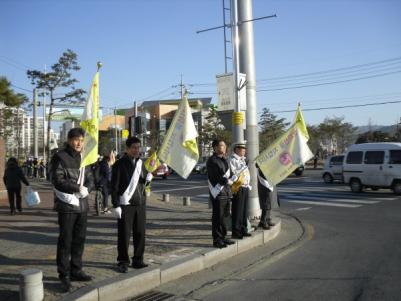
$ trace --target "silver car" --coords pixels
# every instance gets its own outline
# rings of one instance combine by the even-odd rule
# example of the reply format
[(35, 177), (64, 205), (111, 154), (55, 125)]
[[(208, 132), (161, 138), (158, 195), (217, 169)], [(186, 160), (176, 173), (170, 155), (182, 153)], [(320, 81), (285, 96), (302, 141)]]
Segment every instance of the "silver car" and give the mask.
[(322, 177), (325, 183), (331, 183), (335, 180), (343, 182), (343, 165), (344, 155), (335, 155), (327, 158), (324, 164), (322, 175)]

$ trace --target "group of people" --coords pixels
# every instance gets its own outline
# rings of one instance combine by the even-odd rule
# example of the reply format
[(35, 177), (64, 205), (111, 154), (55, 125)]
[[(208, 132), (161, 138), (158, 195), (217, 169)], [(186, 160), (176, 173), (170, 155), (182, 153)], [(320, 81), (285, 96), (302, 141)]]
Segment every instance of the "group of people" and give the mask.
[(25, 174), (26, 175), (30, 178), (45, 178), (46, 176), (46, 166), (43, 160), (39, 160), (36, 158), (29, 158), (22, 164), (22, 168)]
[[(226, 217), (229, 216), (230, 206), (230, 202), (232, 202), (231, 216), (232, 218), (232, 233), (231, 237), (235, 239), (242, 239), (247, 236), (252, 236), (248, 230), (247, 213), (247, 208), (249, 192), (252, 188), (250, 184), (250, 174), (246, 158), (246, 146), (244, 142), (238, 142), (233, 145), (233, 154), (227, 159), (227, 144), (222, 140), (214, 140), (212, 144), (213, 150), (213, 155), (208, 159), (207, 164), (209, 191), (210, 198), (212, 203), (212, 226), (213, 246), (217, 248), (224, 248), (228, 245), (233, 244), (233, 240), (226, 238), (227, 232), (227, 221)], [(271, 215), (272, 202), (277, 202), (277, 188), (269, 184), (262, 172), (258, 169), (258, 190), (260, 207), (262, 211), (261, 220), (257, 226), (266, 230), (275, 225), (272, 220)]]
[[(81, 128), (73, 128), (68, 133), (68, 141), (65, 148), (54, 154), (50, 163), (49, 177), (53, 185), (55, 206), (58, 216), (59, 233), (57, 247), (57, 269), (63, 290), (67, 293), (71, 288), (71, 281), (89, 281), (93, 278), (83, 271), (82, 259), (87, 227), (87, 214), (89, 210), (88, 195), (96, 186), (92, 165), (80, 169), (85, 131)], [(125, 154), (116, 161), (112, 158), (106, 156), (100, 163), (100, 180), (107, 210), (107, 197), (110, 193), (114, 213), (117, 218), (118, 237), (117, 242), (117, 270), (125, 274), (130, 266), (135, 269), (148, 267), (144, 260), (146, 213), (146, 195), (145, 190), (153, 178), (152, 174), (146, 170), (144, 163), (140, 158), (141, 141), (136, 137), (129, 137), (126, 141)], [(250, 175), (245, 155), (246, 147), (244, 143), (236, 143), (230, 159), (226, 158), (227, 146), (223, 140), (215, 140), (212, 145), (214, 152), (207, 162), (208, 178), (211, 199), (213, 204), (212, 223), (213, 247), (223, 248), (235, 241), (226, 238), (227, 232), (226, 219), (230, 201), (232, 201), (232, 238), (239, 239), (252, 235), (248, 232), (246, 210), (249, 190), (253, 188), (250, 185)], [(21, 212), (21, 181), (29, 185), (15, 159), (10, 157), (4, 177), (9, 195), (11, 213), (15, 214), (14, 196), (16, 196), (17, 208)], [(266, 230), (275, 225), (270, 218), (271, 200), (278, 195), (276, 189), (270, 186), (260, 172), (258, 184), (262, 217), (259, 226)], [(133, 236), (134, 256), (130, 258), (128, 252), (131, 235)]]
[[(55, 209), (58, 213), (59, 234), (57, 248), (57, 267), (60, 281), (64, 291), (69, 291), (71, 287), (71, 281), (89, 281), (93, 278), (82, 270), (82, 258), (87, 227), (88, 195), (95, 187), (95, 180), (91, 166), (80, 168), (84, 136), (84, 131), (80, 128), (73, 128), (68, 133), (68, 142), (66, 148), (57, 152), (51, 159), (51, 180), (54, 187), (55, 203)], [(120, 159), (115, 162), (106, 157), (102, 162), (100, 166), (101, 179), (105, 181), (102, 186), (107, 189), (103, 190), (105, 201), (110, 193), (115, 214), (117, 218), (118, 240), (117, 244), (118, 248), (117, 267), (119, 272), (126, 273), (130, 264), (136, 270), (147, 266), (144, 261), (146, 211), (145, 202), (145, 188), (152, 179), (152, 174), (147, 172), (140, 157), (140, 151), (141, 141), (135, 137), (131, 137), (126, 140), (126, 152)], [(129, 243), (131, 235), (133, 236), (134, 254), (131, 261), (128, 254)], [(111, 175), (109, 168), (112, 164)]]

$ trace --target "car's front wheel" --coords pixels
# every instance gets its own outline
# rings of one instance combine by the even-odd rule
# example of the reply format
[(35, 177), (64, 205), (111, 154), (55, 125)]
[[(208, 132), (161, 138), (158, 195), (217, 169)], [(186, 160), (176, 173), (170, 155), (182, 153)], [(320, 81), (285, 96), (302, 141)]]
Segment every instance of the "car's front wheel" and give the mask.
[(359, 179), (354, 179), (356, 178), (352, 179), (351, 179), (350, 183), (350, 187), (352, 192), (361, 192), (362, 190), (362, 185)]
[(323, 176), (323, 178), (324, 182), (328, 184), (333, 182), (333, 178), (329, 173), (325, 173)]
[(401, 181), (398, 181), (394, 183), (392, 188), (394, 193), (397, 195), (401, 195)]

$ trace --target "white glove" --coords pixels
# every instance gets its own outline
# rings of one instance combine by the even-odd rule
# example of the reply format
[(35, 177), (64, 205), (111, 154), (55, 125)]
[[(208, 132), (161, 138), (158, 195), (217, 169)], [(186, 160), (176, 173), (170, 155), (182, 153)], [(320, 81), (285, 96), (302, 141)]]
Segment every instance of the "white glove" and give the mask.
[(149, 172), (146, 177), (146, 182), (151, 182), (153, 178), (153, 177), (152, 173)]
[(76, 194), (78, 198), (84, 198), (89, 195), (88, 188), (84, 186), (81, 186), (80, 189), (79, 193)]
[(229, 180), (230, 181), (234, 182), (233, 183), (237, 181), (238, 180), (238, 176), (237, 175), (233, 175)]
[(114, 215), (117, 219), (121, 219), (122, 214), (122, 210), (121, 207), (116, 207), (118, 208), (113, 208), (112, 211), (113, 217)]

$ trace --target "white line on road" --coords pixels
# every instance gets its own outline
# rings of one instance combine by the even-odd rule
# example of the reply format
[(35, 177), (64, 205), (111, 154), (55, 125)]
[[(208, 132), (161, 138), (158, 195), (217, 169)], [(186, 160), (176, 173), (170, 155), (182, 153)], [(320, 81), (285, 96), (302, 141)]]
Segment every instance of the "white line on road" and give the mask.
[(282, 196), (282, 199), (286, 199), (305, 200), (322, 200), (330, 202), (344, 202), (362, 204), (375, 204), (381, 202), (379, 201), (362, 200), (348, 199), (344, 199), (326, 198), (322, 197), (308, 196), (288, 195), (290, 196)]
[(304, 208), (299, 208), (295, 210), (297, 211), (305, 211), (310, 209), (313, 207), (302, 207)]
[(287, 200), (282, 200), (292, 203), (304, 204), (313, 205), (329, 206), (336, 207), (340, 207), (355, 208), (363, 206), (361, 205), (344, 204), (338, 203), (330, 203), (314, 201), (305, 201)]
[(171, 189), (157, 190), (152, 191), (156, 193), (159, 192), (167, 192), (171, 191), (186, 190), (192, 189), (203, 188), (207, 188), (207, 186), (190, 186), (192, 187), (180, 188)]

